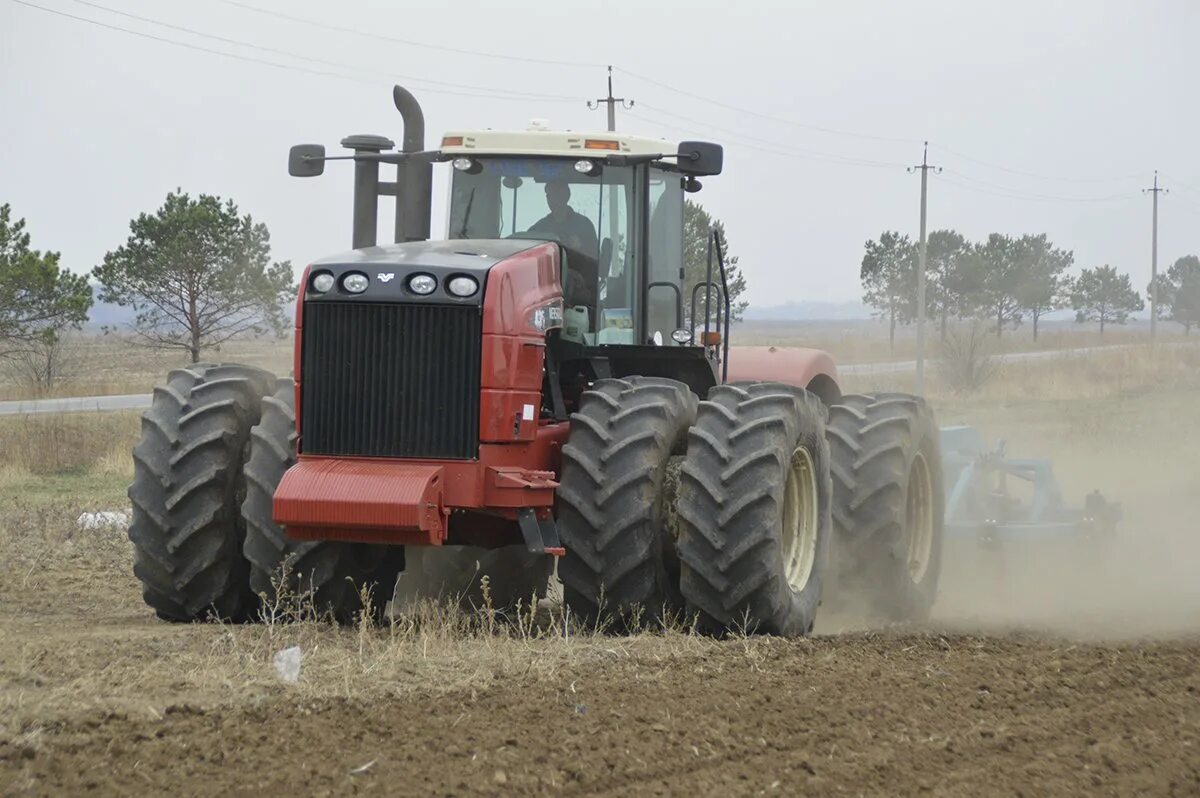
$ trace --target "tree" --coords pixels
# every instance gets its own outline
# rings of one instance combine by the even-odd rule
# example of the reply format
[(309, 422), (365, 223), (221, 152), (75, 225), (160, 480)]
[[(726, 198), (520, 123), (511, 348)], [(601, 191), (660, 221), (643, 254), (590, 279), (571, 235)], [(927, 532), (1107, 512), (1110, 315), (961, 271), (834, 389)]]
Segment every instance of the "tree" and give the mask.
[(59, 267), (60, 254), (56, 252), (41, 252), (30, 248), (30, 236), (25, 230), (25, 219), (11, 220), (11, 205), (0, 205), (0, 357), (33, 350), (46, 336), (71, 327), (78, 328), (85, 322), (92, 304), (92, 291), (85, 276), (73, 274)]
[(292, 269), (289, 262), (270, 262), (269, 230), (248, 215), (241, 217), (234, 202), (203, 194), (196, 200), (178, 191), (170, 194), (154, 215), (141, 214), (129, 224), (132, 232), (125, 245), (107, 254), (94, 273), (101, 286), (101, 299), (134, 308), (136, 315), (131, 327), (150, 347), (186, 350), (194, 363), (199, 361), (201, 349), (217, 347), (243, 333), (283, 332), (287, 323), (284, 305), (294, 294)]
[(927, 241), (928, 305), (931, 311), (940, 317), (941, 338), (946, 341), (948, 318), (953, 317), (962, 319), (973, 314), (978, 308), (979, 298), (982, 290), (984, 269), (973, 245), (960, 234), (952, 230), (935, 230), (929, 234)]
[(996, 323), (996, 336), (1000, 337), (1006, 325), (1018, 326), (1023, 318), (1022, 302), (1017, 296), (1025, 276), (1022, 262), (1019, 257), (1018, 242), (1006, 235), (993, 233), (978, 250), (984, 270), (981, 295), (983, 307)]
[(1158, 300), (1160, 308), (1165, 309), (1165, 314), (1160, 311), (1160, 318), (1167, 318), (1184, 326), (1186, 335), (1190, 335), (1191, 326), (1200, 325), (1200, 257), (1189, 255), (1178, 258), (1165, 274), (1158, 274)]
[[(684, 312), (690, 326), (690, 302), (694, 286), (704, 283), (707, 273), (708, 249), (713, 229), (716, 229), (722, 243), (729, 293), (731, 320), (740, 320), (749, 303), (739, 299), (746, 289), (745, 277), (738, 266), (738, 257), (730, 254), (723, 222), (713, 217), (698, 203), (685, 199), (683, 217), (683, 259), (684, 269), (683, 294)], [(720, 285), (720, 278), (715, 251), (713, 257), (713, 281)], [(702, 290), (697, 299), (699, 313), (704, 301), (704, 293)]]
[(908, 236), (892, 231), (885, 231), (877, 241), (866, 241), (860, 274), (864, 290), (864, 302), (874, 308), (878, 316), (889, 319), (889, 343), (894, 348), (895, 331), (897, 323), (907, 323), (915, 318), (916, 296), (916, 274), (918, 259), (917, 247)]
[(1046, 313), (1064, 307), (1070, 302), (1070, 282), (1064, 274), (1073, 263), (1073, 252), (1055, 248), (1044, 233), (1036, 236), (1026, 235), (1013, 242), (1012, 253), (1016, 262), (1014, 277), (1016, 281), (1014, 296), (1019, 309), (1028, 313), (1032, 319), (1034, 341), (1038, 338), (1039, 320)]
[(84, 364), (84, 356), (73, 333), (68, 330), (48, 328), (22, 349), (11, 354), (5, 370), (15, 381), (28, 387), (37, 395), (47, 395), (51, 393), (73, 374), (77, 376), (80, 369)]
[(1107, 323), (1125, 324), (1131, 313), (1144, 309), (1144, 301), (1133, 288), (1128, 274), (1119, 274), (1114, 267), (1106, 265), (1095, 269), (1083, 269), (1080, 275), (1074, 282), (1072, 290), (1072, 305), (1076, 312), (1076, 322), (1099, 321), (1101, 336)]

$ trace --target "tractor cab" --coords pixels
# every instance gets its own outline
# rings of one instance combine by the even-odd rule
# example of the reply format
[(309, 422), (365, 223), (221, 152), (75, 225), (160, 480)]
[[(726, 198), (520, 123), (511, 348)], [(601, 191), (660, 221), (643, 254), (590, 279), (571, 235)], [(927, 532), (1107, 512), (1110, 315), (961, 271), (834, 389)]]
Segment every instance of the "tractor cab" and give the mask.
[(622, 345), (677, 346), (693, 343), (684, 322), (683, 199), (686, 190), (699, 190), (695, 174), (716, 174), (721, 168), (721, 149), (715, 145), (693, 142), (677, 143), (613, 133), (593, 134), (553, 131), (535, 122), (528, 131), (517, 133), (486, 131), (448, 133), (442, 140), (441, 154), (452, 166), (446, 234), (447, 239), (520, 239), (554, 241), (562, 247), (561, 278), (565, 305), (562, 338), (585, 346)]

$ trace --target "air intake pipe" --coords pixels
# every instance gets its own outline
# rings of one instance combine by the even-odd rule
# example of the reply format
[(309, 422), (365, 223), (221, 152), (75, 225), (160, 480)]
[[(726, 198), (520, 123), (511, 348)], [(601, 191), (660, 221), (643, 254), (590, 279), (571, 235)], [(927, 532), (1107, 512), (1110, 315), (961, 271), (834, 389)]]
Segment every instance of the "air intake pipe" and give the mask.
[(377, 242), (378, 197), (380, 192), (379, 175), (379, 160), (375, 156), (394, 147), (394, 143), (385, 137), (367, 134), (348, 136), (341, 141), (341, 146), (353, 150), (355, 155), (352, 229), (352, 247), (356, 249), (375, 246)]
[[(430, 239), (432, 192), (432, 163), (426, 158), (401, 159), (397, 167), (394, 241), (398, 243), (409, 241), (423, 241)], [(425, 123), (421, 106), (413, 94), (398, 84), (393, 89), (394, 104), (402, 117), (404, 126), (401, 152), (406, 153), (418, 153), (424, 151)]]

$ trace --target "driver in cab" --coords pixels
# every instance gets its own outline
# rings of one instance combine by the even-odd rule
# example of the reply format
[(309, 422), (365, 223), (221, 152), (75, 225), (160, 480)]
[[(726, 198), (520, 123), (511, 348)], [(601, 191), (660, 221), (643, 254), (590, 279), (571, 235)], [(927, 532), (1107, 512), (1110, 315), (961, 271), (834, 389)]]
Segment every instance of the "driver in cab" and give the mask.
[(547, 183), (545, 190), (547, 203), (551, 212), (530, 227), (530, 232), (551, 234), (564, 245), (590, 257), (595, 257), (598, 249), (598, 240), (595, 228), (587, 217), (574, 211), (569, 204), (571, 194), (569, 185), (565, 182), (557, 181)]

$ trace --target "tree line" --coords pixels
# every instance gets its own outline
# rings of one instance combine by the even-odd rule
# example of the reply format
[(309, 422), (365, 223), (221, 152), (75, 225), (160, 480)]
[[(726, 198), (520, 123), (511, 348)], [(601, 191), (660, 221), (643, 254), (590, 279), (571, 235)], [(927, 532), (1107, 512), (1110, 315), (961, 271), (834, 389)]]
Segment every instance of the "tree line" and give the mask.
[[(1029, 319), (1035, 341), (1042, 318), (1048, 313), (1067, 308), (1075, 310), (1077, 322), (1098, 321), (1102, 333), (1109, 324), (1123, 324), (1146, 304), (1128, 275), (1109, 265), (1081, 269), (1077, 276), (1069, 273), (1075, 264), (1073, 252), (1056, 246), (1046, 234), (1011, 236), (993, 232), (985, 241), (973, 242), (954, 230), (935, 230), (927, 237), (926, 312), (937, 323), (944, 340), (950, 320), (987, 319), (998, 336)], [(889, 339), (894, 343), (896, 327), (917, 320), (918, 243), (898, 232), (886, 231), (866, 244), (860, 272), (864, 302), (889, 323)], [(1190, 333), (1191, 327), (1200, 323), (1200, 258), (1190, 255), (1179, 259), (1159, 277), (1159, 318), (1176, 321)]]

